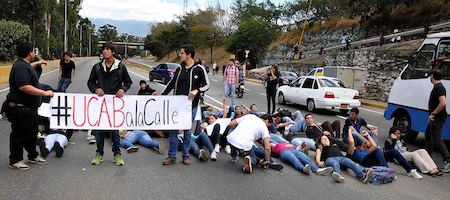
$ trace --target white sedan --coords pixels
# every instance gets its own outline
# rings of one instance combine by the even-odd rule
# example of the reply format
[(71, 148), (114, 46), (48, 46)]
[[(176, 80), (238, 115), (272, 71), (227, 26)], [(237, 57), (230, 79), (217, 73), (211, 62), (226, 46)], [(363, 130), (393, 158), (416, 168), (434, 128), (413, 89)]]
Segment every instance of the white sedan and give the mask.
[(301, 105), (307, 106), (307, 110), (311, 112), (317, 109), (327, 109), (331, 110), (338, 109), (343, 114), (347, 114), (352, 107), (357, 107), (361, 106), (361, 102), (359, 100), (359, 94), (357, 90), (346, 88), (339, 79), (331, 77), (307, 76), (301, 76), (289, 85), (280, 86), (277, 91), (279, 104), (284, 104), (289, 102)]

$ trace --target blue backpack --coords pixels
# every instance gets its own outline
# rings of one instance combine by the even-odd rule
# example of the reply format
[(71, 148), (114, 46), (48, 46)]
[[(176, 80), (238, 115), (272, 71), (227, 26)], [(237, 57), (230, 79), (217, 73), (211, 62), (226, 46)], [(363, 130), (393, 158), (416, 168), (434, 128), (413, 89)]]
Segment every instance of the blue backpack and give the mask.
[(395, 170), (391, 168), (380, 166), (372, 166), (374, 167), (366, 168), (362, 168), (364, 173), (366, 173), (369, 169), (373, 169), (374, 171), (374, 175), (371, 180), (372, 184), (380, 186), (379, 185), (390, 183), (394, 181), (396, 176)]

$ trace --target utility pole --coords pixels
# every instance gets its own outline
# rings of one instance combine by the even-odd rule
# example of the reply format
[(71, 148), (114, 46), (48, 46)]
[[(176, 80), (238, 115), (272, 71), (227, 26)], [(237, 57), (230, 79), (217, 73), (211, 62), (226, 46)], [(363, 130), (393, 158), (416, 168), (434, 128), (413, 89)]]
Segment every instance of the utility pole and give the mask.
[(306, 26), (308, 19), (308, 17), (312, 3), (312, 0), (308, 0), (310, 1), (309, 4), (308, 9), (307, 11), (305, 20), (301, 35), (298, 47), (299, 47), (300, 51), (299, 49), (299, 57), (297, 58), (301, 59), (302, 49), (301, 51), (301, 46), (303, 39)]
[(187, 12), (188, 8), (187, 10), (188, 4), (188, 0), (184, 0), (183, 9), (183, 15), (186, 15), (187, 13)]

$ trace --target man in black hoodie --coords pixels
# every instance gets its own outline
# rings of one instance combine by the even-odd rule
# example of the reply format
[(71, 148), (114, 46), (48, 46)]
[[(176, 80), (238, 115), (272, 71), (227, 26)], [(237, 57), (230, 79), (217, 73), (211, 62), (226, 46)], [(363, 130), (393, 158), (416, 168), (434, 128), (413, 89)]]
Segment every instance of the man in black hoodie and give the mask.
[[(167, 95), (172, 90), (174, 90), (174, 95), (186, 95), (190, 101), (192, 100), (192, 120), (193, 122), (198, 108), (200, 92), (204, 92), (209, 89), (210, 84), (206, 74), (206, 70), (200, 65), (202, 64), (194, 62), (195, 50), (193, 45), (181, 45), (180, 56), (182, 62), (180, 67), (176, 69), (174, 76), (168, 84), (162, 95)], [(176, 159), (176, 152), (178, 148), (178, 137), (177, 139), (178, 130), (172, 130), (169, 134), (170, 147), (169, 148), (168, 157), (163, 161), (163, 165), (167, 165), (174, 164)], [(182, 149), (183, 164), (188, 165), (190, 164), (189, 152), (191, 137), (191, 130), (184, 130), (183, 146)]]

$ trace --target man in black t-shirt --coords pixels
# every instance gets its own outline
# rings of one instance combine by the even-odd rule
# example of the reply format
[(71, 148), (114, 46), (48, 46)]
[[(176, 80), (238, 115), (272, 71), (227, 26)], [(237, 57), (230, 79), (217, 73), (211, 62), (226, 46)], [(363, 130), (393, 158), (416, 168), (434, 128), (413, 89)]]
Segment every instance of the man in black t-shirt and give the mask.
[(9, 78), (10, 93), (7, 96), (7, 102), (5, 106), (5, 111), (9, 122), (11, 122), (11, 127), (12, 131), (10, 135), (10, 162), (9, 167), (13, 169), (26, 170), (30, 168), (28, 165), (23, 162), (23, 148), (28, 152), (28, 162), (35, 164), (47, 164), (47, 161), (40, 156), (36, 150), (38, 126), (38, 118), (37, 109), (40, 105), (40, 96), (53, 96), (53, 90), (46, 91), (39, 89), (39, 83), (37, 74), (30, 64), (33, 60), (35, 56), (33, 45), (31, 42), (23, 42), (18, 47), (18, 54), (19, 58), (12, 66)]
[(64, 60), (63, 58), (60, 62), (59, 74), (58, 76), (59, 80), (57, 88), (57, 90), (62, 92), (66, 92), (66, 90), (71, 83), (76, 73), (75, 67), (75, 63), (71, 60), (70, 61), (71, 54), (67, 52), (65, 52), (64, 55)]
[(430, 113), (428, 120), (428, 125), (425, 133), (426, 141), (426, 149), (430, 155), (432, 155), (434, 144), (437, 144), (438, 149), (442, 156), (444, 161), (444, 167), (443, 172), (450, 172), (450, 155), (448, 151), (446, 146), (441, 137), (442, 130), (444, 124), (447, 119), (446, 104), (446, 90), (441, 82), (442, 76), (442, 72), (438, 69), (433, 69), (430, 73), (430, 80), (434, 86), (431, 92), (428, 104), (428, 108)]
[(145, 80), (141, 80), (140, 83), (140, 90), (138, 91), (138, 95), (155, 95), (157, 94), (156, 90), (153, 89), (147, 85)]

